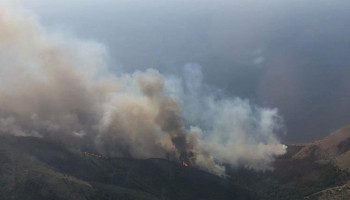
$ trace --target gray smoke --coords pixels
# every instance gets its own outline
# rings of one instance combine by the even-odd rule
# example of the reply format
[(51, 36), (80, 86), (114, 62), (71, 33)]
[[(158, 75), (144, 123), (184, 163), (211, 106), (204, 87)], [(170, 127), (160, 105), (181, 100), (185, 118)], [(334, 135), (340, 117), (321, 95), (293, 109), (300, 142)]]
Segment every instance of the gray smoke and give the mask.
[(0, 130), (1, 134), (12, 134), (20, 136), (33, 136), (51, 139), (71, 149), (78, 149), (86, 146), (109, 156), (128, 156), (136, 158), (145, 158), (156, 157), (188, 162), (195, 166), (214, 173), (221, 174), (225, 172), (222, 164), (229, 164), (233, 166), (243, 166), (258, 170), (272, 169), (270, 164), (276, 156), (285, 154), (285, 147), (277, 140), (276, 133), (281, 130), (281, 121), (276, 109), (260, 108), (251, 104), (248, 100), (224, 97), (221, 92), (203, 84), (200, 66), (193, 64), (186, 65), (182, 77), (166, 76), (153, 69), (127, 74), (114, 75), (109, 72), (107, 64), (108, 54), (104, 45), (91, 41), (82, 41), (56, 33), (48, 33), (37, 21), (35, 15), (22, 9), (2, 5), (0, 12)]

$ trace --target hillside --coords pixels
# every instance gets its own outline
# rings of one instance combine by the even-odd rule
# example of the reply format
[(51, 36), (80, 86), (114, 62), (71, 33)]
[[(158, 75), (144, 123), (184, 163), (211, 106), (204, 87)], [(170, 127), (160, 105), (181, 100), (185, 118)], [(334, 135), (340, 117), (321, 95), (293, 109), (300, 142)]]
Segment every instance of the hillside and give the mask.
[(274, 170), (265, 172), (254, 172), (244, 169), (231, 169), (230, 173), (236, 183), (245, 186), (249, 186), (258, 194), (257, 199), (346, 199), (350, 199), (350, 188), (349, 184), (350, 176), (349, 172), (350, 164), (350, 125), (338, 130), (326, 137), (320, 140), (311, 143), (288, 145), (288, 150), (286, 154), (278, 158), (273, 165)]
[(68, 151), (52, 143), (39, 138), (27, 137), (0, 136), (0, 199), (24, 199), (47, 200), (76, 199), (80, 200), (97, 199), (143, 199), (147, 200), (164, 199), (253, 199), (250, 191), (227, 180), (205, 172), (189, 167), (184, 167), (179, 164), (160, 159), (152, 159), (142, 160), (122, 158), (101, 158)]
[(191, 167), (187, 167), (162, 159), (149, 159), (111, 158), (100, 156), (94, 156), (92, 152), (88, 153), (76, 152), (67, 150), (45, 139), (30, 137), (0, 136), (0, 199), (49, 200), (74, 199), (85, 200), (126, 199), (143, 199), (148, 200), (167, 199), (171, 200), (182, 199), (266, 199), (270, 200), (277, 199), (308, 199), (312, 200), (321, 199), (350, 199), (350, 126), (338, 130), (323, 139), (310, 143), (288, 145), (288, 150), (286, 154), (278, 158), (273, 165), (274, 171), (257, 172), (242, 168), (231, 168), (227, 165), (228, 178), (222, 178)]

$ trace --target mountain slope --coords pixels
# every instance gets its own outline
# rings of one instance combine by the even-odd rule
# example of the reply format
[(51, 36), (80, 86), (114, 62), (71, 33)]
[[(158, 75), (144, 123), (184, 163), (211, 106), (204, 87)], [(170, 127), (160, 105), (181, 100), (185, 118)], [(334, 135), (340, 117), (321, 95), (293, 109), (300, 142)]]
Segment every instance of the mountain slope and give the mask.
[(343, 185), (330, 188), (328, 188), (319, 192), (318, 192), (306, 197), (305, 199), (308, 200), (345, 200), (349, 199), (350, 195), (350, 184), (349, 182)]
[(316, 157), (314, 158), (321, 159), (327, 159), (334, 160), (339, 156), (342, 154), (346, 153), (350, 148), (350, 126), (346, 126), (346, 127), (340, 129), (332, 133), (326, 137), (321, 140), (316, 141), (312, 143), (306, 144), (305, 145), (294, 157), (295, 158)]
[(340, 169), (345, 170), (350, 170), (350, 126), (346, 126), (332, 133), (328, 136), (320, 140), (305, 145), (294, 157), (295, 159), (312, 158), (318, 160), (330, 161)]
[(332, 199), (350, 199), (350, 193), (348, 181), (350, 180), (350, 175), (349, 171), (350, 163), (350, 125), (336, 131), (323, 139), (311, 143), (288, 145), (287, 153), (277, 159), (273, 165), (274, 170), (265, 172), (255, 172), (244, 169), (231, 169), (229, 172), (235, 182), (243, 186), (248, 186), (258, 193), (257, 199)]
[(39, 138), (30, 137), (0, 136), (0, 199), (49, 200), (63, 200), (67, 199), (90, 200), (119, 199), (168, 200), (187, 199), (257, 199), (261, 200), (266, 199), (270, 200), (289, 199), (293, 200), (306, 199), (314, 200), (319, 199), (350, 199), (350, 126), (338, 130), (323, 139), (310, 143), (288, 145), (288, 150), (286, 154), (276, 159), (273, 165), (274, 171), (257, 172), (242, 168), (231, 168), (227, 165), (228, 178), (222, 178), (191, 167), (184, 167), (179, 164), (162, 159), (151, 159), (109, 158), (86, 153), (70, 151), (49, 141)]
[(34, 199), (38, 200), (63, 199), (133, 199), (247, 199), (254, 199), (249, 190), (220, 177), (189, 167), (184, 167), (178, 164), (162, 159), (150, 159), (142, 160), (122, 158), (108, 158), (91, 156), (79, 153), (74, 153), (43, 139), (30, 137), (0, 136), (0, 199)]

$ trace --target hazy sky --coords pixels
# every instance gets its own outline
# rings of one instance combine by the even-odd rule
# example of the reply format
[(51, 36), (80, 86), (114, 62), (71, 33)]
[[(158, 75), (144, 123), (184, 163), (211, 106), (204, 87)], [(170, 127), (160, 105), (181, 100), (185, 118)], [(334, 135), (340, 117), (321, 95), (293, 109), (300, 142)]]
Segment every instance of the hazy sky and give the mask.
[(64, 0), (60, 1), (42, 0), (21, 0), (25, 7), (34, 10), (43, 24), (50, 29), (63, 31), (83, 39), (99, 41), (109, 47), (111, 67), (116, 71), (131, 72), (137, 69), (155, 68), (164, 73), (178, 74), (186, 63), (197, 63), (203, 67), (204, 79), (206, 84), (223, 89), (225, 95), (247, 98), (261, 106), (277, 107), (285, 121), (287, 132), (284, 140), (288, 142), (310, 141), (324, 136), (336, 129), (350, 123), (350, 43), (350, 2), (346, 0), (316, 0), (304, 1), (300, 0), (286, 1), (270, 0), (266, 1), (250, 0), (144, 0)]

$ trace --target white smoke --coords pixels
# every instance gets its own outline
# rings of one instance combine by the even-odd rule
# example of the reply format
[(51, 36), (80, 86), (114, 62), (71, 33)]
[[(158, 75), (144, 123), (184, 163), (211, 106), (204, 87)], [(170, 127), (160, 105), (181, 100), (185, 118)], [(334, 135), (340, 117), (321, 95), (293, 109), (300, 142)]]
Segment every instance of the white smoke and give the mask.
[[(222, 95), (220, 91), (210, 88), (203, 83), (203, 76), (201, 68), (198, 64), (187, 64), (184, 69), (184, 79), (173, 77), (167, 79), (169, 83), (167, 84), (171, 90), (167, 92), (176, 98), (181, 104), (183, 108), (182, 116), (189, 125), (198, 125), (195, 131), (200, 133), (200, 148), (208, 152), (217, 161), (223, 163), (228, 163), (233, 166), (243, 165), (246, 167), (258, 170), (266, 170), (271, 169), (270, 163), (275, 159), (276, 155), (281, 155), (285, 153), (286, 147), (280, 144), (276, 136), (276, 132), (283, 132), (283, 125), (281, 117), (278, 114), (277, 109), (262, 108), (252, 105), (249, 101), (238, 98), (220, 98)], [(177, 90), (171, 89), (176, 85)]]
[(82, 41), (59, 34), (48, 33), (38, 22), (34, 14), (3, 6), (0, 10), (0, 131), (3, 134), (12, 134), (22, 136), (33, 136), (49, 138), (70, 148), (79, 148), (87, 146), (110, 156), (129, 156), (137, 158), (148, 158), (153, 157), (183, 160), (203, 169), (219, 174), (225, 173), (222, 164), (229, 164), (233, 166), (244, 166), (258, 170), (271, 169), (270, 164), (276, 156), (284, 154), (286, 149), (275, 136), (281, 125), (276, 109), (259, 108), (250, 104), (248, 100), (224, 98), (215, 90), (206, 88), (202, 81), (203, 76), (199, 66), (193, 65), (185, 66), (184, 77), (165, 76), (152, 69), (131, 74), (114, 75), (108, 71), (106, 60), (108, 56), (106, 48), (99, 43)]

